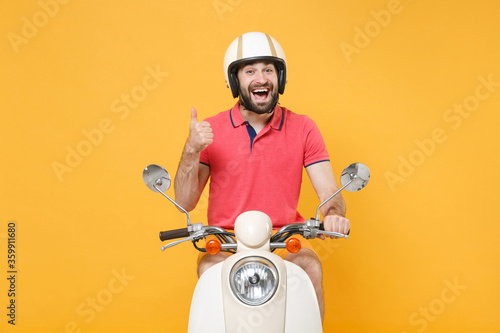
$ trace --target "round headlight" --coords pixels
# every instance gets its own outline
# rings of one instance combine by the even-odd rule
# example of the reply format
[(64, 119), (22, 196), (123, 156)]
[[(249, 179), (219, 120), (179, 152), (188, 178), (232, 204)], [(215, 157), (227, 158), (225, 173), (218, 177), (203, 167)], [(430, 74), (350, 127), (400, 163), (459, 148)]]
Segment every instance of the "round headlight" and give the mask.
[(237, 262), (230, 271), (230, 284), (232, 292), (239, 300), (248, 305), (255, 306), (263, 304), (269, 300), (274, 294), (278, 287), (278, 273), (276, 268), (273, 263), (266, 259), (261, 257), (247, 257)]

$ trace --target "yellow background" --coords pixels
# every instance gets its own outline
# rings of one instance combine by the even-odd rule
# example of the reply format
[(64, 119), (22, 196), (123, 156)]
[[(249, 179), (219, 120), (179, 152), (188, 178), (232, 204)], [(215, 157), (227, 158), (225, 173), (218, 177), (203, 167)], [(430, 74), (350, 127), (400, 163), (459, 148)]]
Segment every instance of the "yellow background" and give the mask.
[[(196, 282), (194, 249), (188, 243), (162, 253), (157, 231), (185, 226), (185, 217), (161, 196), (148, 190), (142, 182), (142, 169), (151, 162), (163, 165), (173, 176), (187, 135), (191, 106), (197, 107), (201, 119), (231, 107), (235, 103), (225, 86), (222, 65), (224, 50), (235, 37), (247, 31), (264, 31), (278, 40), (287, 54), (289, 68), (288, 83), (280, 104), (313, 118), (322, 130), (337, 178), (344, 167), (358, 161), (369, 165), (373, 177), (364, 191), (344, 194), (353, 229), (350, 239), (315, 244), (323, 260), (326, 307), (325, 332), (500, 332), (499, 248), (498, 169), (500, 86), (500, 4), (496, 1), (377, 0), (373, 1), (253, 1), (249, 0), (163, 1), (61, 1), (40, 0), (0, 1), (1, 95), (1, 149), (0, 304), (1, 332), (186, 332), (190, 298)], [(7, 324), (7, 226), (10, 220), (17, 222), (17, 315), (15, 327)], [(313, 215), (318, 201), (306, 177), (299, 208), (304, 216)], [(66, 160), (68, 149), (78, 149), (87, 154), (69, 168)], [(206, 195), (192, 215), (194, 221), (205, 221)], [(107, 131), (90, 146), (84, 132)], [(126, 114), (122, 97), (134, 93), (136, 98)], [(460, 115), (453, 110), (466, 102), (470, 110)], [(156, 81), (148, 79), (148, 70), (161, 72)], [(53, 169), (55, 164), (68, 166), (59, 176)], [(488, 90), (480, 79), (493, 81)]]

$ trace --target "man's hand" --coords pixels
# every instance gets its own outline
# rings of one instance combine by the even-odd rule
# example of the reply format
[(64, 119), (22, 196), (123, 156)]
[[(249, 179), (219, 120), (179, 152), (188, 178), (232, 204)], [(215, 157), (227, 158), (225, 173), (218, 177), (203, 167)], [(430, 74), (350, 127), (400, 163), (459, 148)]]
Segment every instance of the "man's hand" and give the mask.
[[(341, 233), (345, 235), (349, 232), (350, 228), (350, 222), (347, 218), (339, 216), (340, 215), (329, 215), (325, 216), (322, 222), (323, 222), (324, 228), (325, 231)], [(318, 238), (325, 239), (325, 236), (334, 239), (341, 238), (339, 237), (332, 236), (326, 235), (322, 235)]]
[(206, 122), (207, 121), (198, 122), (197, 117), (197, 112), (195, 108), (191, 108), (191, 113), (190, 132), (188, 140), (186, 144), (186, 149), (191, 150), (196, 153), (199, 153), (203, 150), (210, 144), (213, 142), (213, 137), (214, 137), (210, 123)]

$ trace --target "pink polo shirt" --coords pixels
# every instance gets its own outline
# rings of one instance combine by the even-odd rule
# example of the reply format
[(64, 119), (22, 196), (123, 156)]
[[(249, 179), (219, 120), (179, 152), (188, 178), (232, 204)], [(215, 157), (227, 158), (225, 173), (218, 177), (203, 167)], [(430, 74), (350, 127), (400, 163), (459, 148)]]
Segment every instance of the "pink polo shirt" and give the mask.
[(269, 123), (256, 135), (254, 130), (242, 117), (239, 111), (239, 102), (234, 107), (206, 120), (210, 123), (214, 134), (214, 142), (201, 152), (200, 163), (210, 166), (211, 178), (209, 188), (208, 224), (232, 229), (237, 216), (243, 212), (251, 210), (261, 211), (270, 216), (274, 227), (278, 228), (290, 223), (303, 222), (304, 218), (297, 212), (298, 203), (302, 179), (302, 168), (320, 162), (329, 161), (329, 156), (323, 139), (315, 123), (308, 116), (295, 114), (283, 107), (276, 106), (273, 117)]

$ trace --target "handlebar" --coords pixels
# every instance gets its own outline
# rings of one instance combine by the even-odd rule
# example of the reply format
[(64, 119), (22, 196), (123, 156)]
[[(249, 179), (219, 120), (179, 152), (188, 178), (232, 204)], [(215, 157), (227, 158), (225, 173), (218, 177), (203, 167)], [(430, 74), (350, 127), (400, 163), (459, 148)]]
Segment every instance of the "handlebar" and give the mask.
[[(233, 243), (225, 245), (227, 252), (233, 252), (236, 245), (236, 242), (234, 238), (234, 234), (227, 231), (221, 228), (212, 226), (204, 226), (202, 223), (194, 224), (195, 228), (190, 232), (188, 228), (184, 228), (159, 232), (159, 236), (161, 241), (184, 238), (181, 240), (177, 240), (162, 247), (162, 250), (176, 245), (186, 241), (192, 241), (197, 250), (204, 252), (204, 250), (197, 247), (195, 242), (210, 235), (216, 235), (220, 238), (223, 238), (223, 243)], [(339, 237), (349, 238), (341, 233), (325, 232), (323, 224), (318, 221), (312, 219), (302, 223), (295, 223), (289, 224), (281, 228), (276, 234), (272, 236), (270, 240), (274, 247), (277, 247), (277, 244), (285, 242), (287, 239), (295, 234), (300, 234), (309, 239), (315, 238), (320, 234), (327, 234)], [(347, 234), (349, 236), (350, 229)]]
[(188, 229), (189, 228), (182, 228), (180, 229), (172, 230), (160, 232), (159, 236), (161, 241), (163, 241), (173, 239), (188, 237), (190, 236)]

